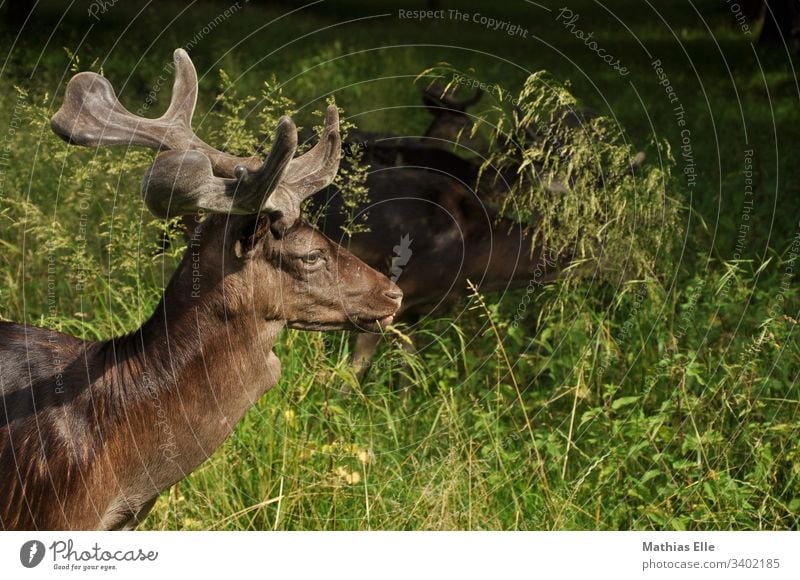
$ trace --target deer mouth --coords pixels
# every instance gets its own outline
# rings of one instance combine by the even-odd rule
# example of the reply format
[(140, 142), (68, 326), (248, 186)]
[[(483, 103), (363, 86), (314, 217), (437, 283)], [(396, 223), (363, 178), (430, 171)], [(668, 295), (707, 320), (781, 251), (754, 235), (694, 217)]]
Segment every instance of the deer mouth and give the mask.
[(289, 328), (311, 331), (331, 331), (340, 330), (379, 333), (386, 329), (394, 320), (396, 315), (392, 314), (378, 318), (374, 318), (352, 317), (345, 321), (340, 322), (306, 321), (288, 321)]
[(363, 332), (369, 332), (378, 333), (383, 331), (390, 325), (391, 325), (395, 318), (394, 314), (377, 319), (357, 319), (352, 322), (356, 330)]

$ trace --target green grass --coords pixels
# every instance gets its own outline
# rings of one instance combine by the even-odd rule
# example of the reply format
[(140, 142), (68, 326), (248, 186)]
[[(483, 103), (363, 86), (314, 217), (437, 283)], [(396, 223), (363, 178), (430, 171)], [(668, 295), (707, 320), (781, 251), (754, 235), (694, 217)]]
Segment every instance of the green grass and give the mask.
[[(200, 134), (236, 144), (234, 132), (212, 108), (223, 67), (241, 95), (259, 95), (263, 80), (274, 74), (300, 108), (298, 122), (309, 126), (330, 91), (361, 129), (421, 133), (428, 121), (412, 79), (441, 60), (517, 93), (529, 72), (544, 68), (600, 113), (613, 114), (635, 146), (645, 146), (653, 136), (670, 141), (681, 176), (680, 129), (649, 62), (660, 57), (686, 111), (698, 175), (695, 187), (680, 180), (670, 195), (683, 204), (676, 265), (658, 279), (603, 284), (590, 280), (550, 287), (526, 298), (524, 292), (474, 297), (443, 319), (431, 320), (412, 333), (422, 353), (407, 356), (399, 335), (386, 342), (366, 380), (359, 385), (347, 364), (348, 336), (287, 332), (277, 350), (284, 367), (281, 382), (261, 400), (212, 459), (158, 501), (146, 529), (797, 529), (800, 521), (800, 412), (797, 271), (791, 244), (798, 231), (798, 94), (791, 66), (779, 49), (763, 49), (756, 60), (724, 6), (709, 1), (698, 6), (714, 37), (690, 8), (658, 4), (671, 29), (645, 4), (634, 10), (621, 0), (601, 5), (581, 0), (570, 6), (609, 52), (623, 57), (632, 74), (623, 80), (542, 11), (524, 3), (483, 6), (469, 1), (464, 8), (523, 23), (537, 39), (524, 40), (449, 21), (417, 24), (386, 17), (327, 27), (370, 11), (396, 13), (397, 4), (326, 3), (258, 31), (281, 11), (250, 5), (248, 16), (234, 15), (201, 40), (191, 53), (202, 75), (198, 125)], [(46, 111), (72, 71), (65, 47), (79, 56), (78, 69), (103, 68), (131, 110), (139, 108), (176, 46), (186, 44), (227, 5), (201, 2), (181, 14), (183, 3), (163, 2), (149, 7), (126, 29), (138, 10), (120, 2), (85, 36), (87, 2), (74, 7), (50, 36), (61, 14), (56, 3), (46, 4), (38, 26), (12, 47), (13, 35), (2, 36), (3, 53), (8, 55), (0, 98), (0, 138), (13, 144), (0, 191), (0, 317), (53, 327), (87, 338), (104, 338), (136, 327), (151, 312), (177, 258), (155, 253), (160, 227), (147, 216), (136, 192), (150, 153), (70, 150), (48, 132)], [(755, 204), (744, 219), (744, 149), (754, 149)], [(17, 100), (15, 84), (29, 93), (18, 113), (26, 130), (9, 133)], [(238, 112), (255, 131), (259, 102)], [(168, 88), (159, 93), (153, 116), (166, 108)], [(310, 33), (307, 37), (265, 58), (287, 42)], [(635, 40), (611, 13), (636, 32)]]

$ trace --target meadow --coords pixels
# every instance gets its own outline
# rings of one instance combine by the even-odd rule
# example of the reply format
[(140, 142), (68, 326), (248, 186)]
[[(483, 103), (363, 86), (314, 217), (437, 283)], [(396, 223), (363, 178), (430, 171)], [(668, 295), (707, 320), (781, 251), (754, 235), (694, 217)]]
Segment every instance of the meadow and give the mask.
[[(797, 275), (800, 250), (800, 171), (793, 157), (800, 137), (800, 95), (793, 58), (786, 47), (754, 47), (727, 5), (716, 2), (642, 4), (633, 11), (628, 2), (575, 0), (567, 6), (580, 17), (570, 29), (556, 18), (560, 4), (459, 2), (459, 10), (522, 26), (526, 37), (455, 19), (418, 21), (397, 17), (399, 8), (423, 9), (425, 2), (322, 2), (305, 9), (286, 3), (169, 2), (112, 4), (91, 17), (92, 3), (43, 3), (35, 26), (21, 35), (3, 28), (0, 104), (0, 317), (99, 340), (134, 330), (150, 315), (182, 252), (182, 237), (148, 215), (137, 190), (152, 153), (133, 149), (86, 151), (66, 146), (48, 128), (68, 77), (80, 70), (103, 71), (129, 109), (153, 117), (167, 109), (172, 49), (189, 44), (201, 78), (195, 128), (207, 141), (248, 153), (276, 115), (291, 107), (300, 126), (318, 125), (317, 112), (331, 95), (359, 129), (419, 136), (431, 120), (420, 100), (419, 72), (442, 62), (516, 94), (534, 71), (546, 70), (589, 106), (613, 119), (653, 164), (663, 157), (655, 142), (668, 142), (676, 161), (668, 195), (680, 208), (672, 251), (646, 275), (609, 280), (590, 276), (541, 288), (473, 296), (447, 312), (389, 332), (363, 381), (350, 368), (351, 336), (287, 330), (277, 350), (283, 369), (280, 383), (249, 412), (230, 439), (197, 471), (160, 498), (143, 529), (166, 530), (244, 530), (797, 529), (800, 522), (800, 408)], [(627, 68), (627, 76), (601, 60), (573, 31), (581, 28)], [(415, 355), (403, 347), (408, 336), (416, 341)]]

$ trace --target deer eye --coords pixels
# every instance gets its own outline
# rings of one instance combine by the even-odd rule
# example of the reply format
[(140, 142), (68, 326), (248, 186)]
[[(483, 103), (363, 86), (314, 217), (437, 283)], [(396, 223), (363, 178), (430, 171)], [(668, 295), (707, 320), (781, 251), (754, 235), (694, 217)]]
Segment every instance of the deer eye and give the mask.
[(312, 250), (300, 258), (306, 266), (314, 266), (319, 264), (324, 258), (323, 252), (320, 250)]

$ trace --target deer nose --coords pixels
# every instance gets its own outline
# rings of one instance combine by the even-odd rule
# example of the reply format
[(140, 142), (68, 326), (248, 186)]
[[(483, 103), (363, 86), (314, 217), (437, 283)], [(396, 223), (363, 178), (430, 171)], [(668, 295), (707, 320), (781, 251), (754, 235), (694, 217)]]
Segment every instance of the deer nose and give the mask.
[(394, 284), (393, 283), (389, 290), (384, 292), (384, 296), (392, 300), (399, 301), (403, 296), (403, 294), (399, 287)]

